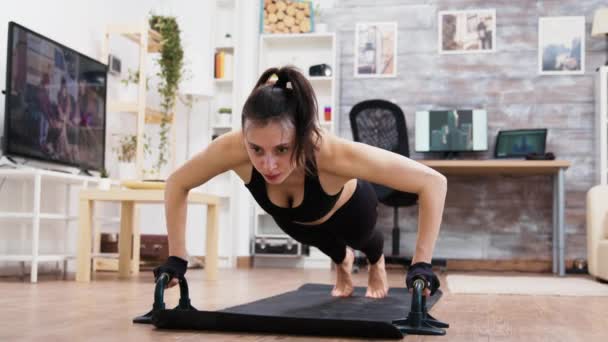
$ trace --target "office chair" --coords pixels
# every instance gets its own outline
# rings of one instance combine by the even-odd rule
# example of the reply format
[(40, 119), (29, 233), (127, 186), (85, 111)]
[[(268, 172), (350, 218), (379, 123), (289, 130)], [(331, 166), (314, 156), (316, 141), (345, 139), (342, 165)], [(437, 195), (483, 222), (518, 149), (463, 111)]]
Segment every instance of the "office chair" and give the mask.
[[(395, 104), (384, 100), (377, 99), (360, 102), (351, 109), (349, 114), (352, 132), (354, 140), (387, 150), (409, 157), (409, 149), (407, 129), (404, 115), (401, 109)], [(411, 258), (407, 259), (399, 256), (400, 233), (398, 213), (398, 208), (416, 205), (418, 200), (418, 195), (399, 191), (380, 185), (372, 183), (379, 202), (393, 207), (392, 252), (392, 256), (385, 256), (385, 262), (388, 263), (409, 265)]]

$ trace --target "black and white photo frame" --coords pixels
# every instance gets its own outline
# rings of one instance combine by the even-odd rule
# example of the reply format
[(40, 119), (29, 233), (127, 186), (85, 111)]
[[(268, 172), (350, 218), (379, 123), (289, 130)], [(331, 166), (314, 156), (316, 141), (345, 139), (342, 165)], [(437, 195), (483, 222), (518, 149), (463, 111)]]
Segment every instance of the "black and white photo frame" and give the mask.
[(355, 33), (354, 77), (368, 78), (373, 77), (396, 77), (397, 71), (397, 22), (364, 22), (356, 24)]
[(439, 11), (438, 15), (438, 49), (440, 54), (490, 53), (496, 52), (496, 11), (493, 9), (471, 9), (467, 10)]

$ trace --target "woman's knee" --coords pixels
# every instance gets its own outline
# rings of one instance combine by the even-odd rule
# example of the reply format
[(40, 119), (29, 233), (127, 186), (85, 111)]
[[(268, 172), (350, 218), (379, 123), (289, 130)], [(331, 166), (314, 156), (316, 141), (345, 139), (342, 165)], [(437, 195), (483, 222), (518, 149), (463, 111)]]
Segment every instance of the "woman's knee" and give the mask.
[(362, 243), (360, 250), (366, 255), (368, 259), (371, 264), (375, 264), (379, 260), (383, 253), (384, 241), (384, 237), (382, 233), (377, 230), (374, 230), (368, 239)]

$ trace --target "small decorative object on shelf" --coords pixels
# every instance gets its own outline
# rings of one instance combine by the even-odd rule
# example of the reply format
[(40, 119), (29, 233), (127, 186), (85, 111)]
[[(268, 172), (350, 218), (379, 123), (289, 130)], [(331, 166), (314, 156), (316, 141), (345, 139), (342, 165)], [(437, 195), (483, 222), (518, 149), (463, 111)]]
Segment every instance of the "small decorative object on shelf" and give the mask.
[(314, 77), (328, 77), (332, 76), (332, 70), (330, 66), (328, 64), (322, 63), (323, 64), (318, 64), (310, 66), (309, 69), (309, 76)]
[(330, 122), (331, 120), (332, 113), (331, 112), (331, 106), (325, 106), (324, 109), (324, 119), (326, 122)]
[(122, 69), (121, 65), (122, 65), (121, 61), (119, 57), (112, 54), (111, 53), (108, 57), (108, 72), (113, 75), (120, 75)]
[(218, 79), (232, 80), (232, 73), (233, 55), (231, 52), (220, 50), (215, 53), (214, 58), (214, 78), (220, 80)]
[(329, 26), (325, 23), (320, 22), (322, 10), (321, 11), (321, 6), (320, 2), (315, 5), (313, 13), (314, 13), (314, 31), (318, 33), (322, 33), (327, 32), (328, 27)]
[(232, 46), (233, 42), (232, 41), (232, 35), (230, 33), (226, 33), (224, 36), (224, 40), (223, 45), (226, 47)]
[(282, 0), (265, 0), (262, 12), (261, 33), (309, 33), (313, 31), (313, 16), (312, 3), (308, 1)]

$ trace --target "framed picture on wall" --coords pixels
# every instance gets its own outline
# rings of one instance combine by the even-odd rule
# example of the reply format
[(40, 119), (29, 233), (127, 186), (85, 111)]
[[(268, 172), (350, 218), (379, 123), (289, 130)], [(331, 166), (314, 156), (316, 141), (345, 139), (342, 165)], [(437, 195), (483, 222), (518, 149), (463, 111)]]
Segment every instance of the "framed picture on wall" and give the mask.
[(490, 53), (496, 51), (496, 11), (493, 9), (486, 9), (482, 10), (440, 11), (438, 15), (438, 48), (440, 54), (482, 53)]
[(539, 73), (545, 75), (555, 75), (584, 74), (585, 70), (585, 16), (570, 16), (568, 17), (543, 17), (539, 18), (539, 36), (538, 57)]
[(355, 46), (354, 77), (396, 77), (397, 59), (397, 22), (370, 22), (368, 23), (357, 23), (355, 31)]

